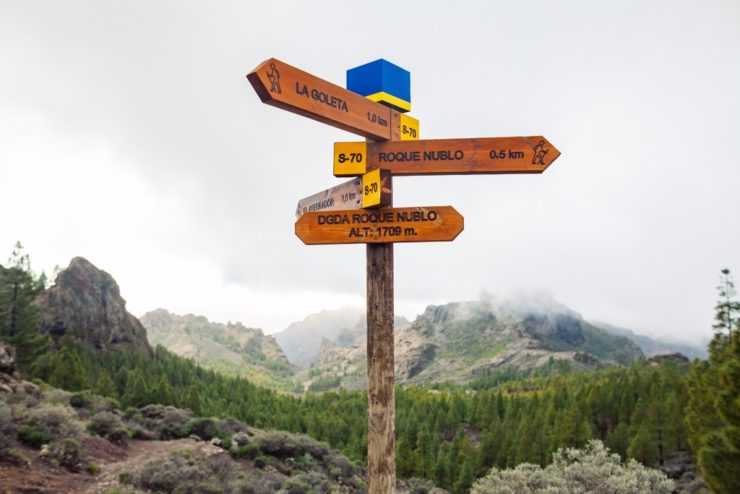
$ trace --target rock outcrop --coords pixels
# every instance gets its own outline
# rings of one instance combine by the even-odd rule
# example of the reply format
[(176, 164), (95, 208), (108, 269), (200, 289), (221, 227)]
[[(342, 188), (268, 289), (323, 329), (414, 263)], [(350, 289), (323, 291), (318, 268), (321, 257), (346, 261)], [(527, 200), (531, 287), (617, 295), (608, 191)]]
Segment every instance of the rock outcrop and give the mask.
[(128, 348), (142, 352), (150, 352), (151, 348), (147, 340), (145, 329), (138, 319), (127, 311), (125, 300), (121, 297), (119, 287), (111, 275), (99, 269), (84, 258), (76, 257), (71, 261), (69, 266), (58, 274), (53, 286), (39, 294), (35, 301), (43, 315), (43, 330), (49, 332), (54, 338), (69, 335), (98, 349), (103, 350), (117, 347)]
[[(409, 325), (395, 327), (395, 372), (398, 382), (412, 383), (446, 381), (461, 383), (507, 368), (523, 370), (547, 366), (577, 369), (593, 369), (610, 365), (625, 365), (644, 356), (639, 347), (628, 338), (607, 333), (583, 320), (579, 314), (551, 300), (536, 298), (501, 301), (483, 300), (472, 302), (457, 302), (436, 306), (430, 306)], [(342, 387), (354, 387), (364, 385), (365, 344), (356, 342), (352, 346), (344, 348), (324, 343), (318, 365), (311, 370), (311, 375), (326, 380), (340, 378)]]

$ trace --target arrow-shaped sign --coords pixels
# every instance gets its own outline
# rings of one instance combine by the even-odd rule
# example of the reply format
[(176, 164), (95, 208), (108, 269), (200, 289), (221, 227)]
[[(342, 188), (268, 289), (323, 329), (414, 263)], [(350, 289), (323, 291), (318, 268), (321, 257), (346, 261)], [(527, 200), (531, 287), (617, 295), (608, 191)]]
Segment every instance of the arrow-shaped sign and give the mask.
[(389, 208), (370, 210), (348, 210), (325, 212), (308, 212), (302, 215), (295, 224), (295, 234), (307, 245), (321, 244), (384, 243), (409, 242), (448, 241), (454, 240), (464, 227), (463, 217), (451, 206), (437, 206), (435, 207)]
[(387, 170), (376, 169), (344, 183), (302, 199), (298, 203), (296, 210), (296, 218), (300, 218), (303, 214), (310, 212), (381, 207), (391, 204), (391, 175)]
[(339, 86), (328, 82), (271, 57), (261, 64), (246, 76), (263, 102), (375, 140), (389, 140), (395, 136), (400, 138), (400, 113)]
[(541, 173), (561, 154), (548, 140), (541, 136), (525, 137), (443, 139), (408, 141), (378, 142), (342, 142), (334, 144), (334, 175), (339, 176), (350, 176), (365, 173), (367, 169), (380, 168), (390, 170), (393, 175), (477, 174), (514, 173)]

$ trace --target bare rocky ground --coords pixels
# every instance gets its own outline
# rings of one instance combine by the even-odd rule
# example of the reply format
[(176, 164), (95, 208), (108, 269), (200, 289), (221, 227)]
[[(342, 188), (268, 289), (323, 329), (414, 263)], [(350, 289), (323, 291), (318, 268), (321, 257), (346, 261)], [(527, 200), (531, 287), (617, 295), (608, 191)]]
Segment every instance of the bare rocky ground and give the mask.
[(121, 474), (138, 470), (150, 461), (165, 457), (176, 451), (187, 450), (199, 451), (207, 456), (219, 454), (228, 455), (224, 450), (205, 442), (192, 439), (182, 439), (167, 441), (132, 441), (125, 447), (117, 446), (102, 438), (90, 437), (83, 441), (84, 448), (100, 468), (98, 474), (70, 472), (63, 468), (56, 468), (39, 457), (39, 452), (27, 447), (18, 448), (31, 461), (30, 466), (16, 465), (6, 462), (0, 462), (0, 494), (103, 494), (123, 488), (118, 479)]

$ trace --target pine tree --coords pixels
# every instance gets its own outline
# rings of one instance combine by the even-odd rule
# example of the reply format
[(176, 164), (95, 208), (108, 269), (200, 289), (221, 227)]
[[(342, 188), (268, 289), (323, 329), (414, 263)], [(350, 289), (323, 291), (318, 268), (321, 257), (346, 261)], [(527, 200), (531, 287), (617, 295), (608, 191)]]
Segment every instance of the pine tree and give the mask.
[(105, 369), (101, 369), (98, 371), (98, 375), (93, 388), (94, 393), (101, 396), (109, 397), (113, 398), (117, 398), (118, 394), (109, 373)]
[(643, 424), (638, 427), (635, 434), (632, 438), (627, 453), (628, 457), (633, 458), (647, 466), (655, 465), (659, 459), (659, 452), (654, 438), (647, 425)]
[(721, 278), (720, 283), (717, 288), (720, 300), (715, 307), (715, 323), (713, 327), (718, 335), (722, 335), (726, 332), (731, 345), (733, 337), (733, 333), (737, 332), (740, 327), (740, 322), (737, 315), (740, 314), (740, 301), (735, 300), (736, 292), (733, 278), (729, 269), (726, 268), (721, 270)]
[(18, 241), (8, 262), (8, 268), (0, 267), (0, 340), (4, 340), (14, 346), (16, 350), (16, 360), (21, 370), (28, 372), (36, 360), (48, 351), (50, 345), (50, 341), (47, 335), (41, 333), (42, 320), (40, 310), (32, 303), (36, 296), (44, 288), (45, 280), (45, 275), (36, 277), (31, 270), (30, 259), (23, 249), (22, 245)]
[(709, 346), (709, 361), (694, 363), (688, 381), (688, 391), (689, 397), (686, 415), (686, 422), (689, 433), (689, 440), (704, 478), (714, 491), (721, 494), (740, 492), (740, 475), (737, 468), (740, 463), (740, 343), (735, 335), (740, 329), (737, 314), (739, 304), (735, 298), (734, 285), (728, 269), (722, 271), (722, 282), (718, 288), (720, 300), (715, 308), (715, 336)]
[(123, 394), (121, 399), (124, 404), (128, 406), (141, 407), (151, 402), (150, 397), (150, 389), (143, 374), (143, 370), (139, 367), (133, 371), (129, 372), (124, 393)]
[(51, 365), (52, 369), (49, 382), (52, 386), (64, 389), (70, 391), (79, 391), (90, 387), (89, 380), (78, 353), (74, 342), (70, 336), (64, 336), (60, 341), (60, 348), (52, 358)]
[(435, 463), (432, 476), (436, 484), (448, 490), (451, 486), (451, 464), (452, 464), (450, 443), (444, 443), (439, 449)]

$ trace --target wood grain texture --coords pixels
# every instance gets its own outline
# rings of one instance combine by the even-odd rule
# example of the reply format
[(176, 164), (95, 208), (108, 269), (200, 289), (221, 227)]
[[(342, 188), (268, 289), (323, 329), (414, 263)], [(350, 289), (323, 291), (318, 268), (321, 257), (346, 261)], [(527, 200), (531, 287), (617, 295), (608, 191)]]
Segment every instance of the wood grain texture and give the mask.
[(335, 244), (380, 243), (447, 241), (454, 240), (464, 228), (464, 219), (452, 206), (428, 206), (427, 207), (395, 208), (309, 212), (302, 215), (295, 224), (295, 233), (306, 245)]
[(368, 244), (367, 249), (367, 327), (368, 411), (368, 494), (395, 494), (396, 472), (395, 445), (394, 349), (394, 314), (393, 244)]
[(312, 75), (271, 57), (261, 64), (246, 76), (263, 102), (374, 140), (387, 140), (391, 138), (391, 109), (381, 104), (369, 100), (353, 92)]
[(296, 209), (296, 218), (300, 218), (305, 213), (311, 211), (322, 211), (339, 210), (360, 209), (362, 206), (362, 181), (359, 177), (299, 200)]
[(548, 140), (541, 136), (522, 137), (472, 138), (371, 142), (367, 142), (367, 169), (378, 168), (390, 169), (393, 175), (479, 174), (514, 173), (542, 173), (561, 154)]

